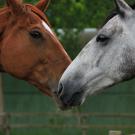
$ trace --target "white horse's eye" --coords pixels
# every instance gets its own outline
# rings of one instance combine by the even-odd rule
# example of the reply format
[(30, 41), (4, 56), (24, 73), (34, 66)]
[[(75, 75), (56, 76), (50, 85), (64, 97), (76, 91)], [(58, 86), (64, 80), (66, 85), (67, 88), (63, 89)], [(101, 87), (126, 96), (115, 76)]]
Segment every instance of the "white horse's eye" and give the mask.
[(109, 40), (110, 38), (107, 36), (103, 34), (101, 34), (97, 36), (96, 41), (99, 42), (105, 42)]

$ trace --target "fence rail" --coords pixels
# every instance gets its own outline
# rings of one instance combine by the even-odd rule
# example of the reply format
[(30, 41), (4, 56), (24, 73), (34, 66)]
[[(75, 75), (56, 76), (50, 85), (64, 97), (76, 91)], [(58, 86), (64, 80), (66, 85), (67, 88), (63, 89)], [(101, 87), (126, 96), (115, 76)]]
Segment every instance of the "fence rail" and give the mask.
[(44, 124), (14, 124), (9, 126), (11, 127), (9, 128), (72, 128), (87, 129), (91, 128), (94, 129), (104, 129), (102, 128), (111, 129), (135, 129), (135, 125), (116, 125), (118, 126), (114, 125), (92, 125), (94, 124), (88, 125), (52, 125), (46, 124), (48, 125)]
[(74, 116), (78, 117), (78, 115), (82, 117), (107, 117), (112, 118), (110, 117), (117, 118), (126, 118), (130, 119), (131, 118), (135, 118), (135, 113), (69, 113), (71, 112), (65, 113), (61, 113), (57, 112), (59, 113), (49, 112), (42, 112), (44, 113), (38, 112), (35, 113), (31, 112), (25, 112), (21, 113), (12, 113), (6, 114), (12, 117), (23, 117), (28, 116), (32, 117), (39, 116), (58, 116), (58, 115), (67, 117)]
[[(135, 114), (131, 113), (96, 113), (73, 113), (69, 112), (65, 113), (56, 112), (58, 113), (46, 112), (42, 113), (40, 112), (34, 113), (24, 112), (22, 113), (4, 113), (0, 114), (0, 117), (3, 117), (5, 121), (4, 121), (2, 125), (1, 126), (0, 124), (1, 130), (2, 128), (6, 135), (10, 135), (11, 130), (14, 129), (19, 129), (40, 128), (57, 128), (55, 129), (62, 128), (78, 128), (82, 130), (82, 135), (87, 135), (87, 130), (90, 129), (102, 129), (104, 128), (109, 130), (112, 129), (120, 130), (127, 129), (135, 129), (135, 125), (131, 124), (132, 125), (116, 125), (110, 124), (112, 125), (106, 124), (99, 125), (97, 124), (88, 124), (85, 121), (87, 117), (91, 117), (108, 118), (116, 118), (114, 119), (120, 118), (125, 119), (130, 119), (134, 120), (135, 118)], [(74, 125), (70, 124), (63, 124), (65, 125), (59, 124), (60, 125), (52, 124), (43, 124), (39, 123), (33, 124), (23, 123), (13, 124), (9, 122), (12, 117), (22, 118), (25, 117), (48, 117), (46, 116), (51, 116), (55, 117), (59, 116), (68, 117), (74, 117), (78, 118), (78, 120), (77, 124)]]

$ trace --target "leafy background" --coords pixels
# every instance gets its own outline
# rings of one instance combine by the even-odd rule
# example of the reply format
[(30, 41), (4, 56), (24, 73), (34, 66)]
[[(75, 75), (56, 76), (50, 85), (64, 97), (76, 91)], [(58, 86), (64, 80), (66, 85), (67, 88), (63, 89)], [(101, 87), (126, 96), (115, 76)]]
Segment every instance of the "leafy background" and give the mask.
[[(53, 28), (59, 36), (59, 34), (56, 30), (59, 28), (63, 29), (64, 30), (66, 34), (60, 38), (61, 41), (65, 47), (66, 50), (73, 59), (76, 56), (83, 46), (79, 44), (78, 34), (82, 29), (91, 27), (98, 28), (102, 25), (106, 17), (114, 8), (114, 4), (113, 0), (51, 0), (51, 3), (48, 9), (46, 15), (47, 13), (50, 22)], [(35, 4), (39, 1), (37, 0), (24, 0), (24, 1), (30, 3)], [(72, 30), (72, 29), (77, 27), (77, 30), (74, 34)], [(4, 0), (0, 0), (0, 5), (2, 5), (4, 4)], [(131, 4), (135, 1), (131, 0), (126, 0)]]

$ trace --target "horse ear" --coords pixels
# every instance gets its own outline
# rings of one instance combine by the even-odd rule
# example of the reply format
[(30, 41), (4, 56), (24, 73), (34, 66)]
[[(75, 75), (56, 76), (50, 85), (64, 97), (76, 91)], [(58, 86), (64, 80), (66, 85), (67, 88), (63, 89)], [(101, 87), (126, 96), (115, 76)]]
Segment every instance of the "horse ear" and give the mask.
[(7, 6), (11, 8), (12, 12), (16, 15), (23, 13), (24, 13), (23, 9), (22, 0), (7, 0)]
[(45, 12), (47, 9), (49, 5), (51, 0), (40, 0), (39, 3), (37, 3), (36, 7), (42, 11)]
[(120, 16), (123, 17), (125, 17), (131, 15), (133, 12), (132, 8), (123, 0), (115, 0), (115, 1), (117, 8), (118, 11)]

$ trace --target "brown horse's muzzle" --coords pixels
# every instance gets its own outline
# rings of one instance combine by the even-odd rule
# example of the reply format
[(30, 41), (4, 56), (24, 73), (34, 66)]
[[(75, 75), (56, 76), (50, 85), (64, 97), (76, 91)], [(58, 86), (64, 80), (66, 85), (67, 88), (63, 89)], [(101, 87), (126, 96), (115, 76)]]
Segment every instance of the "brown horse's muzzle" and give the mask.
[(52, 95), (53, 97), (56, 90), (57, 92), (58, 83), (60, 78), (67, 67), (70, 64), (71, 60), (69, 59), (66, 59), (62, 60), (58, 60), (51, 62), (44, 62), (40, 63), (36, 66), (33, 68), (32, 73), (31, 71), (25, 79), (26, 80), (30, 83), (35, 86), (40, 90), (47, 95), (52, 97)]

